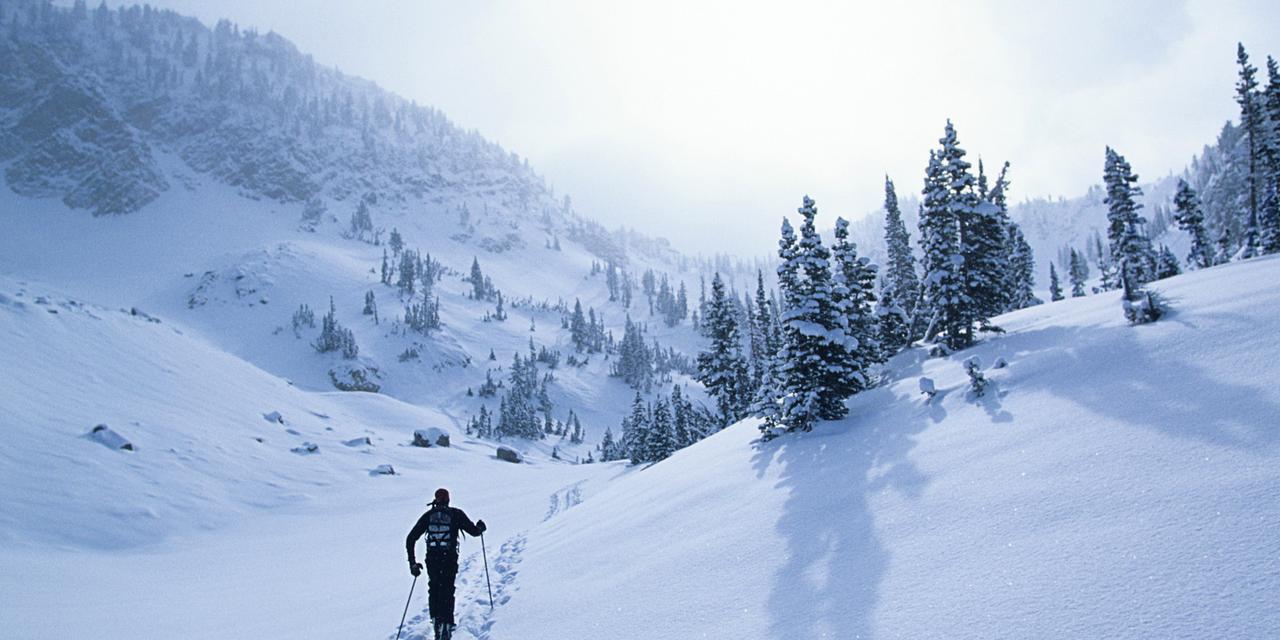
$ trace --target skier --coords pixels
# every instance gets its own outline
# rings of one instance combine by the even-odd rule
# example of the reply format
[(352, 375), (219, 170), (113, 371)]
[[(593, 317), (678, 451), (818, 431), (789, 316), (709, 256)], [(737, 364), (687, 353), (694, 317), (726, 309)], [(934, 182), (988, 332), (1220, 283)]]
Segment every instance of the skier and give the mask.
[(436, 640), (450, 640), (454, 626), (454, 606), (455, 580), (458, 569), (458, 537), (459, 529), (473, 536), (480, 536), (487, 528), (483, 520), (473, 523), (463, 511), (449, 506), (449, 492), (444, 488), (438, 488), (435, 493), (429, 510), (421, 516), (406, 538), (406, 546), (411, 573), (415, 578), (420, 576), (423, 566), (415, 560), (415, 548), (417, 540), (426, 534), (427, 551), (424, 559), (428, 575), (428, 591), (429, 613), (432, 620)]

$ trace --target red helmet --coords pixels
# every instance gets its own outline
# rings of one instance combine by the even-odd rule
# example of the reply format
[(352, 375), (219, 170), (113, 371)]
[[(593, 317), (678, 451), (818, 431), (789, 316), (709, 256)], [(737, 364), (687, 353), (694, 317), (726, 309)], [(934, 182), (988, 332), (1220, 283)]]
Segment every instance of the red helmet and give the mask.
[(444, 488), (439, 488), (435, 491), (434, 496), (435, 502), (441, 504), (448, 504), (450, 498), (448, 490)]

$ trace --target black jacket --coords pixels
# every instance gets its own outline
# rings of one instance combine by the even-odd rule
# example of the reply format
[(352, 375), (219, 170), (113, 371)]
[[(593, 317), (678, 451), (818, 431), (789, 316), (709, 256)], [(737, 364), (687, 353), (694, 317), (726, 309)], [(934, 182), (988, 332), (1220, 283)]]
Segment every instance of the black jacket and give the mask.
[(458, 551), (458, 534), (460, 530), (474, 536), (479, 536), (482, 532), (461, 509), (433, 504), (432, 508), (422, 515), (406, 537), (406, 546), (409, 562), (415, 562), (415, 547), (417, 540), (425, 534), (427, 538), (427, 555), (450, 554), (457, 556)]

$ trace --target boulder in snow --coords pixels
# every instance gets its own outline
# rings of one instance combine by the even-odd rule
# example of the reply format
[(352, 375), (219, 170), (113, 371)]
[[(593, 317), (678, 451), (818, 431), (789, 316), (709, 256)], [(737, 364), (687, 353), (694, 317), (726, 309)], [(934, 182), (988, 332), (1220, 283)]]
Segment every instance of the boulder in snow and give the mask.
[(128, 440), (110, 428), (105, 424), (99, 424), (93, 428), (89, 434), (90, 438), (112, 449), (134, 451), (134, 446)]
[(518, 463), (522, 462), (522, 458), (519, 452), (506, 446), (498, 446), (496, 452), (496, 457), (500, 460), (514, 463)]
[(1007, 367), (1008, 363), (1006, 359), (1002, 357), (998, 357), (993, 363), (991, 367), (993, 369), (1002, 369)]
[(271, 411), (273, 412), (263, 414), (263, 417), (266, 421), (279, 424), (284, 424), (284, 419), (280, 412), (276, 411)]
[(937, 392), (934, 381), (928, 377), (921, 377), (919, 380), (919, 387), (921, 392), (930, 400), (935, 396)]
[(348, 440), (344, 442), (344, 445), (351, 447), (372, 446), (371, 438), (367, 437), (360, 437)]
[(381, 464), (370, 471), (370, 476), (387, 475), (397, 475), (392, 465), (388, 464)]
[(448, 434), (441, 429), (434, 427), (428, 427), (430, 428), (414, 430), (413, 442), (413, 446), (426, 447), (439, 446), (446, 447), (450, 446), (450, 439)]
[(305, 442), (301, 445), (290, 450), (300, 455), (306, 455), (318, 453), (319, 448), (317, 444), (309, 442)]

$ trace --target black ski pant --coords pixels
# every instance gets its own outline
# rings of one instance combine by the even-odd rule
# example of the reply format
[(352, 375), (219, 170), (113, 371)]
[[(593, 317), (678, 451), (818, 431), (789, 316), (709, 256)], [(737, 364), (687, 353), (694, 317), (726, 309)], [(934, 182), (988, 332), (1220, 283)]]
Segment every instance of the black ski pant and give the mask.
[(449, 553), (434, 554), (428, 553), (425, 558), (425, 567), (428, 574), (428, 600), (430, 617), (435, 621), (454, 624), (455, 580), (458, 569), (458, 555)]

